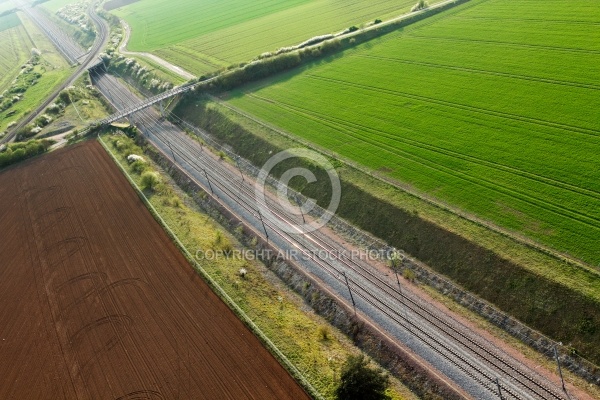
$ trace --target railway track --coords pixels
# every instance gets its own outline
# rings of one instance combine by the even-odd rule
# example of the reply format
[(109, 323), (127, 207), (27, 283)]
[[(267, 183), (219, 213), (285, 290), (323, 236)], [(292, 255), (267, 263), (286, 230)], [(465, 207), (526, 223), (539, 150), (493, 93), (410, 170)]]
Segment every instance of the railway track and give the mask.
[[(311, 242), (318, 250), (319, 255), (323, 251), (334, 258), (346, 268), (358, 274), (359, 280), (348, 279), (349, 283), (359, 290), (370, 304), (383, 312), (417, 336), (444, 347), (444, 345), (426, 331), (417, 326), (411, 326), (406, 314), (398, 311), (397, 305), (408, 308), (412, 312), (427, 321), (489, 363), (497, 367), (498, 373), (504, 373), (504, 367), (514, 372), (515, 379), (522, 387), (530, 389), (534, 392), (537, 398), (562, 398), (544, 384), (540, 384), (529, 375), (520, 369), (516, 368), (497, 352), (489, 350), (491, 343), (481, 343), (465, 330), (460, 330), (454, 325), (448, 323), (446, 319), (414, 299), (402, 293), (400, 288), (392, 285), (380, 277), (372, 273), (372, 269), (346, 256), (331, 244), (324, 235), (315, 232), (311, 238)], [(285, 223), (299, 223), (298, 219), (290, 220), (289, 214), (267, 196), (269, 207), (279, 220)], [(372, 292), (361, 283), (364, 279), (380, 289), (397, 303), (391, 303), (373, 296)], [(312, 259), (331, 274), (339, 278), (345, 271), (330, 266), (320, 258)], [(254, 191), (242, 181), (239, 187), (244, 193), (246, 199), (253, 199)], [(226, 175), (219, 172), (220, 163), (212, 163), (208, 168), (218, 174), (219, 179), (226, 179)], [(255, 214), (259, 212), (252, 200), (246, 200), (245, 205), (249, 211)], [(517, 398), (521, 398), (509, 388), (505, 386), (504, 390)], [(481, 373), (492, 383), (495, 378), (491, 375)], [(480, 379), (477, 375), (464, 371), (477, 380)], [(451, 352), (453, 356), (463, 360), (456, 352)], [(272, 229), (276, 229), (277, 225), (266, 224)], [(148, 121), (146, 116), (145, 126)], [(153, 125), (148, 125), (151, 130)], [(151, 124), (158, 121), (150, 121)], [(155, 130), (156, 135), (160, 134)]]
[[(476, 398), (533, 399), (568, 399), (569, 397), (553, 384), (515, 359), (504, 353), (491, 343), (481, 338), (440, 310), (401, 288), (387, 277), (380, 274), (363, 261), (348, 257), (339, 244), (320, 232), (298, 234), (282, 232), (278, 227), (281, 223), (293, 225), (301, 222), (299, 215), (289, 213), (267, 195), (267, 203), (274, 217), (265, 217), (260, 214), (251, 180), (240, 176), (240, 172), (207, 153), (199, 144), (169, 123), (160, 119), (160, 115), (152, 109), (145, 109), (133, 115), (132, 119), (153, 144), (192, 178), (198, 182), (220, 202), (232, 209), (258, 232), (263, 232), (277, 247), (297, 249), (313, 265), (307, 271), (315, 275), (320, 271), (321, 281), (325, 275), (332, 287), (346, 299), (352, 301), (347, 295), (348, 289), (358, 298), (356, 305), (359, 311), (386, 328), (391, 324), (395, 325), (391, 331), (401, 329), (419, 343), (412, 348), (427, 347), (438, 359), (437, 366), (459, 385)], [(115, 80), (102, 74), (94, 77), (99, 88), (118, 110), (141, 101)], [(178, 120), (183, 126), (185, 121)]]
[(27, 15), (42, 31), (50, 40), (68, 62), (72, 65), (78, 64), (77, 60), (83, 56), (86, 52), (79, 44), (72, 40), (70, 36), (66, 33), (58, 26), (51, 21), (40, 11), (35, 7), (31, 7), (20, 2), (19, 6)]

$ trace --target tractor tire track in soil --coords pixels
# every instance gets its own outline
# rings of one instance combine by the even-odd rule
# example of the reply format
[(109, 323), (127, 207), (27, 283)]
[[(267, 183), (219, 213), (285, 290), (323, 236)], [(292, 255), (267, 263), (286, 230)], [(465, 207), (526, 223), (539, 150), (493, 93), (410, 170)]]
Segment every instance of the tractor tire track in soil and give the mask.
[(66, 399), (304, 399), (310, 398), (252, 333), (216, 295), (202, 279), (193, 279), (195, 272), (145, 207), (118, 168), (98, 143), (91, 141), (49, 154), (0, 172), (0, 228), (4, 234), (0, 244), (0, 353), (1, 399), (43, 398)]

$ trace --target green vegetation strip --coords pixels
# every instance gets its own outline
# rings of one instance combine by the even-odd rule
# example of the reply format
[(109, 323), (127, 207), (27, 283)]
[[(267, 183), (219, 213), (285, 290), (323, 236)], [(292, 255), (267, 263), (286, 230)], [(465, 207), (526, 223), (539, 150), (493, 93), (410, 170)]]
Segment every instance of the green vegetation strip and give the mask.
[(6, 145), (0, 145), (0, 169), (17, 163), (29, 158), (45, 153), (52, 144), (54, 142), (47, 140), (31, 140), (31, 141), (20, 143), (13, 143)]
[[(276, 283), (277, 278), (266, 278), (270, 273), (258, 262), (221, 258), (214, 260), (196, 260), (188, 249), (232, 250), (232, 246), (238, 247), (236, 240), (220, 230), (207, 216), (189, 208), (187, 200), (160, 181), (166, 179), (165, 175), (156, 175), (151, 179), (148, 174), (157, 174), (149, 164), (143, 165), (138, 163), (128, 164), (125, 158), (128, 154), (143, 154), (142, 149), (134, 145), (132, 140), (123, 135), (115, 136), (102, 136), (98, 139), (123, 172), (150, 211), (173, 239), (194, 267), (216, 292), (257, 335), (290, 372), (299, 380), (314, 398), (333, 399), (341, 367), (348, 354), (355, 354), (359, 351), (340, 333), (332, 328), (322, 319), (313, 314), (307, 315), (301, 299), (289, 295), (289, 291), (280, 283)], [(395, 399), (414, 397), (393, 378), (393, 388), (387, 392)], [(154, 185), (155, 191), (140, 188), (143, 184)], [(239, 275), (240, 267), (248, 270), (245, 278)], [(112, 141), (119, 141), (118, 149)]]

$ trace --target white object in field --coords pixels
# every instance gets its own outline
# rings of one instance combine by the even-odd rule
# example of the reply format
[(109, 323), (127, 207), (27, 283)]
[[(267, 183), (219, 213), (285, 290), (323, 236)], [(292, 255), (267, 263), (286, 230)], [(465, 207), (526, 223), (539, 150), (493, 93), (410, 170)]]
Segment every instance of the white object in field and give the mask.
[(128, 156), (127, 159), (128, 162), (131, 163), (138, 161), (145, 162), (144, 158), (138, 155), (132, 154)]

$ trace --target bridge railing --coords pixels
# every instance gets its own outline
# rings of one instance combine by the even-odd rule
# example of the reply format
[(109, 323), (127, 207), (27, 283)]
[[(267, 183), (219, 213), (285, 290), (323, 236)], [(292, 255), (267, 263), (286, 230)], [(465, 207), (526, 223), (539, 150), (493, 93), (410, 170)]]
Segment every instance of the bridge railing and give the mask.
[(179, 86), (167, 91), (149, 98), (140, 103), (137, 104), (120, 111), (102, 120), (98, 122), (103, 125), (109, 124), (125, 117), (136, 112), (140, 111), (153, 105), (161, 101), (179, 94), (186, 92), (195, 88), (197, 84), (186, 84), (188, 85)]

